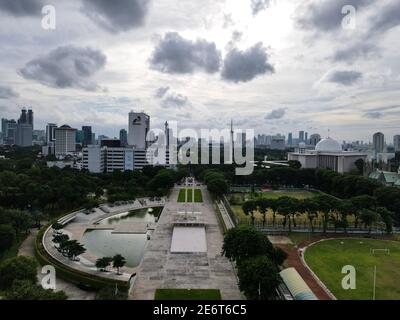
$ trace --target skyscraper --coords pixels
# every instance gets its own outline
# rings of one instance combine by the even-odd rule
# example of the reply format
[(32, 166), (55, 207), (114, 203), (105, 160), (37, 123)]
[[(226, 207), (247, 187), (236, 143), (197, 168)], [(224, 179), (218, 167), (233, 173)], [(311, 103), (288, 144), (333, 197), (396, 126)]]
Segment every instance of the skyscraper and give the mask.
[(304, 143), (305, 141), (307, 145), (308, 143), (308, 132), (305, 132), (305, 138)]
[(385, 151), (385, 145), (384, 134), (380, 132), (373, 134), (373, 148), (376, 153), (381, 153)]
[(83, 146), (87, 146), (93, 144), (95, 143), (92, 140), (92, 127), (90, 126), (82, 126), (83, 138)]
[(293, 135), (294, 134), (290, 133), (288, 135), (288, 145), (291, 146), (293, 145)]
[(48, 123), (46, 127), (46, 140), (47, 144), (49, 144), (54, 143), (55, 139), (55, 135), (54, 131), (56, 127), (57, 129), (57, 124), (52, 123)]
[(394, 138), (394, 146), (395, 152), (400, 152), (400, 135), (395, 135)]
[(127, 130), (123, 129), (121, 129), (119, 135), (119, 136), (121, 143), (122, 146), (127, 146), (128, 144), (128, 135)]
[(29, 110), (28, 114), (27, 112), (26, 108), (25, 108), (21, 110), (21, 114), (19, 119), (18, 119), (16, 135), (15, 140), (15, 144), (23, 147), (32, 146), (33, 124), (33, 110)]
[(299, 134), (299, 142), (304, 142), (305, 140), (304, 141), (305, 136), (305, 132), (304, 131), (300, 131)]
[(312, 134), (310, 137), (310, 145), (316, 146), (321, 139), (321, 136), (318, 134)]
[(148, 133), (150, 129), (150, 116), (149, 116), (143, 112), (137, 113), (133, 111), (129, 113), (129, 122), (128, 126), (129, 130), (128, 135), (128, 145), (134, 147), (135, 149), (139, 149), (146, 150), (148, 145), (146, 139)]

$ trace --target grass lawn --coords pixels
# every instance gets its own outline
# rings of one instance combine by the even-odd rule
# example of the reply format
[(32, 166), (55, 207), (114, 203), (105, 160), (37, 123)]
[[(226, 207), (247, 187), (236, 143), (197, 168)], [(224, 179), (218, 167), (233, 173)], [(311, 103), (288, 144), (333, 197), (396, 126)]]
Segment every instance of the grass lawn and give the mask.
[[(376, 290), (376, 300), (400, 300), (400, 242), (366, 239), (336, 239), (317, 243), (306, 250), (305, 255), (306, 262), (310, 267), (339, 300), (371, 300), (373, 296), (373, 284), (374, 266), (377, 265)], [(346, 275), (341, 273), (342, 267), (350, 264), (356, 268), (356, 290), (344, 290), (341, 285), (342, 278)], [(390, 254), (378, 253), (374, 255), (370, 253), (370, 248), (375, 249), (390, 249)]]
[(221, 300), (220, 290), (216, 289), (157, 289), (155, 293), (155, 300)]
[[(178, 202), (185, 202), (185, 190), (187, 193), (188, 202), (192, 202), (193, 194), (192, 189), (181, 189), (178, 196)], [(199, 203), (203, 202), (201, 190), (199, 189), (195, 189), (194, 192), (194, 202)]]

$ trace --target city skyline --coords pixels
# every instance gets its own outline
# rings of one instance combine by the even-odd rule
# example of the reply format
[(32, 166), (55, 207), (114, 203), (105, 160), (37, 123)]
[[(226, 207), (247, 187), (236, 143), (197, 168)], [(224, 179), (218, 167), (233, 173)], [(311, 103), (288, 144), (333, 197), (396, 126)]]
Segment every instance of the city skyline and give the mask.
[[(396, 34), (400, 21), (389, 14), (399, 9), (400, 3), (388, 0), (383, 4), (367, 1), (349, 0), (322, 4), (317, 1), (270, 1), (259, 1), (261, 5), (253, 6), (258, 1), (220, 1), (186, 2), (173, 11), (164, 9), (174, 5), (173, 0), (156, 1), (122, 1), (111, 10), (107, 1), (54, 1), (57, 21), (55, 30), (44, 30), (41, 26), (41, 6), (43, 1), (35, 0), (30, 7), (22, 0), (19, 9), (8, 7), (6, 1), (0, 5), (2, 47), (0, 70), (4, 76), (0, 81), (0, 118), (14, 118), (22, 106), (31, 106), (35, 111), (36, 128), (45, 128), (48, 121), (75, 127), (92, 126), (94, 132), (117, 137), (121, 128), (127, 129), (126, 115), (132, 108), (137, 112), (144, 111), (152, 117), (152, 126), (162, 128), (165, 121), (178, 120), (181, 127), (202, 128), (225, 128), (232, 118), (237, 127), (255, 129), (256, 134), (268, 133), (273, 134), (303, 131), (328, 136), (328, 132), (338, 140), (359, 140), (370, 141), (373, 133), (380, 131), (389, 137), (399, 134), (399, 87)], [(341, 28), (343, 15), (339, 12), (344, 3), (357, 7), (357, 27), (352, 30)], [(137, 15), (130, 21), (123, 20), (132, 5), (136, 5)], [(327, 20), (325, 13), (337, 9), (338, 13)], [(241, 65), (242, 61), (252, 61), (244, 71)], [(76, 66), (69, 72), (62, 71), (74, 62)]]

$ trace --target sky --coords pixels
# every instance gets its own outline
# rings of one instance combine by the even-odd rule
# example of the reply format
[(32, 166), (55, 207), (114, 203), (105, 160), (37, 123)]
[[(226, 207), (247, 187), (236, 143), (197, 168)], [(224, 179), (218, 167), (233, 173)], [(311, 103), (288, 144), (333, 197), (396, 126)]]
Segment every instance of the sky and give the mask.
[[(342, 140), (371, 140), (373, 132), (382, 131), (390, 143), (394, 134), (400, 134), (400, 43), (398, 39), (400, 28), (400, 0), (135, 0), (45, 0), (0, 0), (0, 118), (18, 118), (21, 107), (32, 107), (35, 115), (35, 129), (45, 128), (46, 123), (68, 124), (77, 128), (90, 124), (98, 135), (118, 136), (119, 130), (128, 126), (128, 114), (131, 110), (144, 111), (150, 115), (152, 128), (161, 128), (165, 121), (177, 121), (179, 128), (208, 129), (222, 129), (227, 127), (232, 119), (236, 127), (266, 134), (297, 132), (303, 130)], [(52, 5), (55, 11), (46, 11), (45, 5)], [(55, 21), (55, 29), (45, 28)]]

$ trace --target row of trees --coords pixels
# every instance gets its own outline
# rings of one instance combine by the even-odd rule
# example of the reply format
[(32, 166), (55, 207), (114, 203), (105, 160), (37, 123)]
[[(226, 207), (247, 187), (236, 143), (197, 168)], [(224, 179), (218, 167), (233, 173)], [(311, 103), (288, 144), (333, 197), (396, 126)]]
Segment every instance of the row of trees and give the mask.
[(244, 225), (239, 225), (238, 227), (231, 229), (225, 234), (222, 253), (230, 260), (235, 262), (238, 269), (239, 287), (241, 291), (245, 294), (247, 298), (253, 300), (258, 299), (267, 300), (276, 298), (276, 290), (280, 284), (279, 269), (287, 257), (287, 254), (279, 248), (274, 248), (266, 236), (255, 230), (252, 226)]
[(107, 268), (111, 265), (113, 266), (112, 267), (117, 269), (117, 274), (120, 274), (120, 268), (122, 268), (126, 263), (126, 259), (120, 254), (118, 254), (113, 257), (106, 257), (100, 258), (96, 260), (96, 268), (100, 269), (100, 271), (104, 272), (108, 272)]
[(253, 224), (255, 220), (255, 214), (258, 210), (263, 216), (263, 226), (265, 225), (267, 213), (269, 209), (273, 214), (272, 222), (275, 227), (276, 215), (280, 215), (284, 217), (283, 223), (285, 228), (287, 223), (290, 232), (292, 229), (292, 223), (296, 227), (296, 216), (305, 215), (309, 221), (311, 231), (314, 232), (314, 222), (319, 216), (322, 220), (323, 224), (323, 232), (326, 232), (329, 223), (333, 224), (335, 228), (342, 228), (346, 229), (349, 225), (348, 220), (348, 216), (354, 216), (354, 227), (357, 228), (360, 221), (371, 230), (372, 226), (379, 221), (384, 222), (387, 233), (391, 233), (393, 226), (393, 213), (384, 207), (380, 207), (375, 197), (364, 195), (343, 200), (326, 194), (320, 194), (317, 196), (301, 200), (289, 197), (281, 197), (277, 199), (268, 199), (261, 197), (255, 200), (250, 200), (243, 203), (242, 208), (245, 214), (250, 216)]
[(206, 184), (209, 191), (213, 194), (219, 197), (228, 192), (228, 184), (224, 176), (224, 174), (216, 170), (212, 169), (213, 170), (206, 170), (201, 174), (200, 179)]
[(377, 206), (385, 208), (394, 213), (393, 219), (396, 225), (400, 225), (400, 188), (392, 187), (387, 187), (376, 181), (356, 174), (340, 174), (328, 169), (300, 169), (294, 162), (290, 167), (275, 167), (268, 169), (260, 167), (256, 167), (253, 173), (247, 176), (239, 176), (235, 175), (235, 165), (199, 165), (192, 168), (194, 174), (197, 178), (202, 179), (206, 173), (211, 171), (215, 174), (219, 174), (221, 179), (224, 179), (230, 185), (263, 186), (269, 186), (275, 189), (282, 188), (313, 188), (324, 192), (335, 197), (346, 199), (364, 195), (376, 197)]

